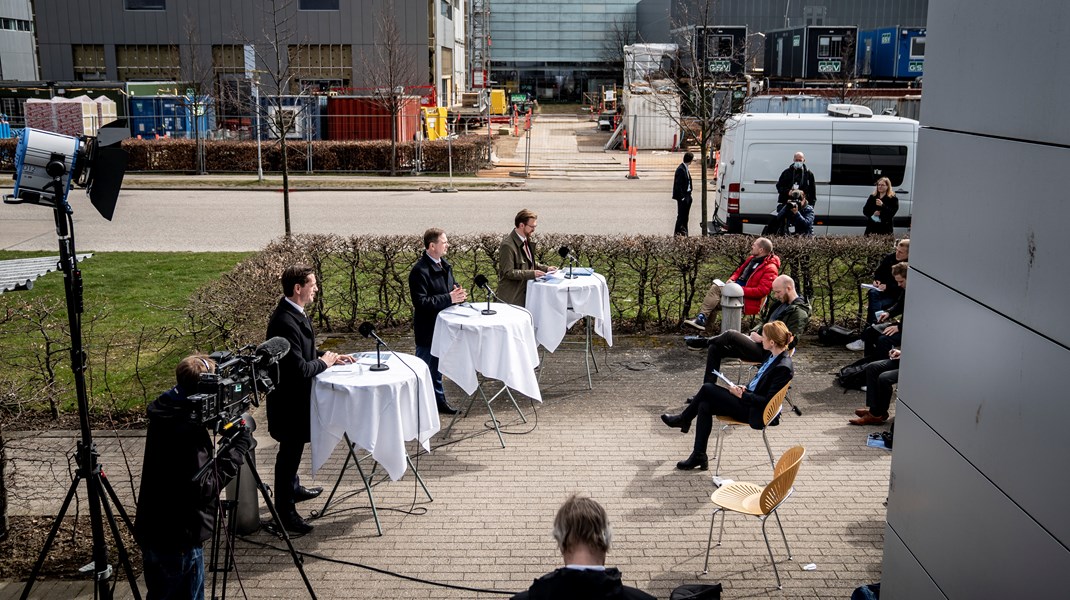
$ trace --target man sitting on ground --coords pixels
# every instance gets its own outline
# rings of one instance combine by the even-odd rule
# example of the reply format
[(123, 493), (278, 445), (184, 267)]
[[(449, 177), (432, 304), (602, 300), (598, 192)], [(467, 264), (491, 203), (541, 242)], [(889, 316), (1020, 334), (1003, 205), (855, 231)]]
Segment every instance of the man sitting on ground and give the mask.
[(849, 420), (850, 425), (879, 425), (885, 423), (889, 417), (888, 411), (892, 397), (892, 388), (898, 381), (901, 351), (893, 348), (888, 355), (888, 359), (874, 361), (866, 365), (865, 369), (866, 381), (866, 408), (856, 409), (855, 413), (858, 418)]
[(554, 520), (552, 535), (557, 542), (565, 566), (535, 580), (528, 590), (513, 596), (513, 600), (586, 600), (591, 599), (614, 600), (653, 600), (654, 596), (622, 584), (620, 571), (615, 568), (605, 568), (605, 559), (610, 547), (612, 533), (604, 508), (592, 499), (573, 495), (559, 509)]
[[(874, 274), (872, 284), (876, 289), (868, 289), (867, 325), (872, 325), (877, 322), (876, 312), (886, 309), (897, 302), (901, 291), (892, 274), (892, 268), (895, 264), (908, 261), (910, 240), (905, 238), (897, 241), (893, 252), (886, 255), (882, 258)], [(847, 345), (848, 350), (859, 351), (864, 350), (864, 343), (859, 339)]]
[[(779, 272), (781, 259), (773, 254), (773, 244), (768, 238), (759, 237), (752, 243), (750, 255), (735, 271), (727, 282), (734, 282), (741, 286), (744, 292), (744, 315), (757, 315), (761, 310), (764, 299), (770, 293), (773, 281)], [(700, 313), (693, 319), (685, 320), (685, 324), (703, 331), (708, 335), (712, 335), (715, 317), (714, 312), (720, 305), (721, 287), (716, 282), (711, 285), (703, 302)]]
[[(782, 321), (793, 335), (796, 340), (805, 329), (812, 311), (810, 304), (801, 296), (797, 294), (793, 278), (787, 275), (780, 275), (773, 281), (772, 292), (775, 301), (768, 303), (762, 313), (761, 323), (753, 329), (748, 336), (736, 331), (726, 331), (712, 338), (699, 337), (688, 340), (688, 347), (697, 349), (708, 347), (708, 352), (704, 382), (716, 384), (717, 378), (711, 371), (720, 369), (723, 358), (737, 358), (752, 362), (764, 362), (770, 354), (763, 348), (762, 328), (767, 322)], [(795, 348), (794, 340), (789, 348)]]
[(864, 356), (874, 360), (887, 355), (892, 348), (901, 346), (902, 333), (904, 320), (905, 298), (909, 265), (905, 261), (892, 266), (893, 277), (900, 289), (899, 299), (894, 305), (878, 313), (876, 324), (864, 329), (861, 339), (863, 343)]

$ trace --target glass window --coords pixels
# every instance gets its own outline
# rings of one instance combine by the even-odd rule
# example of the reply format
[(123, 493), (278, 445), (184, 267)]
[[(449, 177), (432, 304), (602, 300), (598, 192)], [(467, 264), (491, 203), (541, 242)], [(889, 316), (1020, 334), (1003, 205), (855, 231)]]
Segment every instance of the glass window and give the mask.
[(910, 59), (919, 59), (924, 57), (925, 53), (925, 45), (926, 37), (916, 37), (911, 40)]
[(733, 58), (733, 36), (709, 36), (707, 39), (707, 58)]
[(124, 0), (125, 10), (166, 10), (166, 0)]
[(299, 10), (313, 11), (314, 10), (328, 10), (335, 11), (339, 10), (339, 0), (299, 0)]
[(832, 163), (830, 185), (844, 185), (873, 186), (880, 177), (888, 177), (894, 186), (902, 185), (907, 161), (907, 146), (868, 145), (858, 144), (833, 144), (832, 153)]
[(843, 36), (829, 36), (819, 36), (818, 43), (818, 58), (840, 58), (843, 50)]

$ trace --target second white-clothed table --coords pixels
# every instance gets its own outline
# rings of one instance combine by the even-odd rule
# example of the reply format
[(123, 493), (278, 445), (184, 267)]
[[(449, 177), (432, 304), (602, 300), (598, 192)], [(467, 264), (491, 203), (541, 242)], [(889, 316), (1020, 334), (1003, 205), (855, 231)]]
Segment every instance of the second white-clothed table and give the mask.
[(533, 316), (536, 341), (550, 352), (554, 352), (563, 340), (566, 330), (586, 315), (594, 319), (593, 331), (606, 340), (608, 345), (612, 346), (611, 310), (607, 283), (604, 276), (597, 273), (577, 276), (572, 279), (565, 278), (568, 268), (547, 275), (539, 280), (530, 280), (527, 285), (526, 306)]
[[(539, 362), (531, 315), (523, 308), (501, 303), (490, 303), (490, 309), (496, 311), (494, 315), (484, 315), (480, 312), (488, 307), (486, 302), (474, 304), (455, 305), (440, 312), (437, 316), (431, 349), (431, 353), (439, 358), (439, 371), (453, 381), (470, 396), (482, 391), (478, 375), (501, 381), (505, 387), (489, 399), (483, 394), (493, 418), (490, 402), (503, 392), (508, 394), (523, 419), (523, 415), (509, 391), (510, 387), (529, 397), (541, 402), (541, 394), (535, 372)], [(504, 441), (495, 418), (495, 429), (504, 448)]]
[(357, 446), (370, 452), (374, 459), (384, 467), (391, 479), (396, 480), (402, 477), (406, 469), (407, 457), (405, 443), (416, 438), (424, 449), (430, 451), (429, 439), (441, 429), (430, 373), (426, 363), (411, 354), (384, 352), (389, 370), (375, 372), (368, 369), (374, 362), (374, 352), (357, 359), (357, 364), (335, 366), (318, 375), (314, 381), (311, 397), (311, 457), (313, 475), (324, 465), (344, 435)]

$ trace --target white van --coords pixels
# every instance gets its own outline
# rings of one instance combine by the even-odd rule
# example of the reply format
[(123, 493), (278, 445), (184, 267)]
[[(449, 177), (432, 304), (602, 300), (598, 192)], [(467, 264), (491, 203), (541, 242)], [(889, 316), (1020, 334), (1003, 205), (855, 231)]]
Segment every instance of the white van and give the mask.
[(816, 191), (814, 235), (862, 235), (867, 224), (862, 210), (879, 177), (889, 177), (900, 204), (894, 220), (897, 235), (906, 232), (910, 224), (917, 141), (919, 123), (914, 120), (890, 116), (874, 116), (867, 107), (832, 104), (826, 114), (740, 114), (729, 118), (722, 140), (718, 168), (716, 219), (727, 225), (728, 233), (759, 234), (767, 223), (771, 223), (778, 207), (776, 184), (781, 172), (790, 165), (795, 152), (804, 152), (807, 168), (815, 175)]

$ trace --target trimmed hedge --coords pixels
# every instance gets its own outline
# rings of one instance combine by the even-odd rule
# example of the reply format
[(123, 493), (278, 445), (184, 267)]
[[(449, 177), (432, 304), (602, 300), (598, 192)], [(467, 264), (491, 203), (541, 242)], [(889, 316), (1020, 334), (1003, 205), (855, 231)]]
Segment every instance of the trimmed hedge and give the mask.
[[(228, 347), (262, 341), (265, 324), (281, 293), (278, 277), (288, 264), (306, 262), (316, 266), (320, 291), (310, 312), (322, 332), (352, 332), (363, 320), (375, 321), (380, 328), (408, 328), (412, 316), (406, 276), (422, 251), (420, 236), (371, 236), (303, 235), (276, 241), (194, 295), (187, 310), (194, 334), (203, 339), (205, 347)], [(538, 260), (551, 265), (560, 262), (555, 250), (562, 245), (570, 246), (583, 265), (591, 265), (607, 278), (615, 330), (621, 332), (677, 332), (683, 320), (696, 313), (713, 278), (726, 279), (749, 253), (751, 237), (730, 235), (713, 237), (599, 236), (539, 234)], [(866, 298), (858, 284), (869, 282), (879, 259), (893, 248), (891, 237), (774, 238), (775, 253), (782, 259), (781, 271), (799, 279), (807, 260), (813, 288), (810, 298), (814, 308), (811, 330), (829, 322), (857, 326), (863, 317)], [(451, 236), (450, 260), (458, 281), (479, 299), (483, 297), (471, 284), (476, 274), (484, 274), (495, 286), (497, 254), (503, 233)]]
[[(290, 172), (307, 172), (308, 157), (311, 150), (313, 172), (370, 172), (385, 173), (390, 171), (391, 145), (389, 141), (287, 141)], [(128, 172), (196, 172), (196, 140), (167, 138), (148, 140), (131, 138), (121, 144), (130, 154)], [(202, 140), (205, 150), (206, 163), (210, 172), (257, 172), (257, 146), (256, 141)], [(452, 141), (453, 172), (461, 174), (476, 172), (489, 162), (485, 136), (467, 135)], [(423, 141), (419, 146), (422, 154), (421, 172), (448, 172), (450, 148), (447, 141)], [(269, 139), (261, 144), (263, 168), (269, 172), (280, 172), (282, 167), (281, 141)], [(409, 141), (397, 144), (398, 170), (407, 171), (413, 168), (418, 143)], [(0, 171), (13, 172), (17, 139), (2, 139), (0, 143)]]

